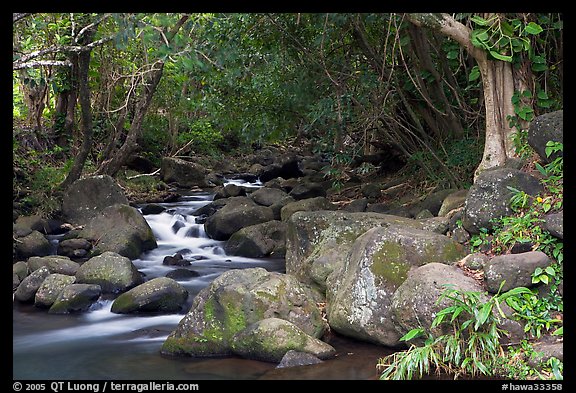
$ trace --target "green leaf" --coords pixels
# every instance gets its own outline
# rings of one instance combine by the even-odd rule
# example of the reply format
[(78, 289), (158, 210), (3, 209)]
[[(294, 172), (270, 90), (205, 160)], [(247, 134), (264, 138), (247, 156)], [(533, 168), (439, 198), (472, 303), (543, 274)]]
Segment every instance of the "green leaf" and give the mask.
[(415, 338), (419, 337), (423, 335), (424, 331), (422, 328), (418, 328), (410, 330), (407, 334), (406, 334), (400, 338), (400, 341), (408, 341)]
[(553, 335), (563, 335), (563, 326), (555, 330), (552, 334)]
[(547, 267), (546, 267), (545, 271), (548, 275), (553, 276), (555, 276), (556, 273), (553, 267), (549, 266)]
[(525, 31), (528, 34), (536, 35), (542, 32), (543, 30), (543, 28), (539, 25), (534, 22), (531, 22), (526, 26)]
[(549, 68), (548, 67), (546, 64), (541, 64), (535, 63), (537, 64), (532, 64), (531, 69), (535, 72), (540, 72), (545, 71)]
[(513, 57), (511, 56), (503, 55), (498, 52), (494, 50), (490, 50), (489, 53), (495, 58), (499, 60), (508, 62), (512, 62)]
[(547, 93), (545, 92), (547, 91), (541, 90), (537, 93), (537, 97), (540, 99), (547, 99), (549, 98)]
[(448, 60), (449, 59), (452, 60), (457, 58), (459, 53), (459, 51), (457, 50), (452, 50), (448, 52), (446, 56)]
[(481, 309), (478, 318), (474, 327), (475, 329), (476, 330), (486, 322), (492, 311), (492, 307), (491, 303), (485, 303)]
[(480, 71), (478, 67), (479, 66), (475, 66), (471, 69), (468, 79), (469, 83), (470, 82), (477, 80), (480, 76)]
[(489, 24), (489, 22), (485, 19), (479, 16), (476, 16), (471, 17), (470, 20), (480, 26), (488, 26)]
[(535, 163), (535, 166), (540, 173), (544, 176), (546, 177), (548, 176), (548, 172), (547, 171), (541, 164), (537, 163)]
[(534, 273), (532, 273), (536, 276), (537, 276), (541, 275), (543, 271), (542, 268), (538, 267), (534, 270)]

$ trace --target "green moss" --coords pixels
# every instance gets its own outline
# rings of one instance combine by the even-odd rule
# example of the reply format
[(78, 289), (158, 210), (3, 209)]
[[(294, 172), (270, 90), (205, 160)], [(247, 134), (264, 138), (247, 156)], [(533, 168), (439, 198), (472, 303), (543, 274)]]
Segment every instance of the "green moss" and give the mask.
[(115, 299), (112, 305), (111, 312), (114, 313), (124, 313), (129, 312), (137, 308), (134, 302), (134, 298), (128, 293), (123, 293)]
[(423, 255), (423, 262), (426, 263), (434, 262), (443, 263), (448, 263), (457, 261), (465, 256), (464, 250), (463, 246), (455, 242), (449, 242), (441, 245), (440, 249), (433, 243), (426, 244), (425, 249), (425, 255)]
[(402, 246), (396, 243), (387, 241), (381, 244), (380, 248), (373, 254), (370, 269), (375, 276), (380, 278), (384, 281), (391, 283), (398, 287), (407, 277), (410, 266), (405, 260), (406, 258), (404, 250)]

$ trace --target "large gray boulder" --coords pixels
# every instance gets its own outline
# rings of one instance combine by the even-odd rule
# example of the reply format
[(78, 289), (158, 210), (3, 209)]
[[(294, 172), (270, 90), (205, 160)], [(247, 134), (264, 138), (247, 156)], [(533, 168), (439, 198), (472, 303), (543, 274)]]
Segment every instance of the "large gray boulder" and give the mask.
[(142, 276), (130, 259), (113, 252), (107, 251), (99, 255), (91, 258), (83, 264), (80, 267), (76, 273), (76, 283), (92, 284), (96, 284), (100, 286), (103, 293), (120, 293), (132, 288), (143, 282)]
[(493, 227), (493, 223), (491, 220), (507, 216), (512, 215), (513, 211), (510, 206), (510, 199), (515, 193), (508, 188), (509, 187), (522, 191), (529, 195), (534, 196), (543, 191), (543, 186), (537, 178), (524, 171), (510, 168), (497, 168), (481, 172), (474, 184), (470, 189), (467, 196), (463, 212), (462, 223), (464, 228), (471, 234), (479, 234), (482, 227), (490, 231)]
[(488, 298), (483, 287), (472, 278), (464, 274), (462, 270), (457, 267), (439, 263), (429, 263), (412, 271), (408, 277), (396, 290), (391, 300), (390, 309), (392, 320), (399, 336), (403, 336), (412, 329), (423, 328), (437, 336), (450, 333), (450, 327), (446, 325), (441, 325), (431, 330), (432, 322), (439, 311), (454, 304), (446, 299), (438, 303), (438, 299), (447, 288), (469, 292), (477, 292), (481, 294), (480, 299), (486, 301)]
[(22, 237), (18, 237), (15, 243), (15, 248), (16, 256), (22, 259), (26, 259), (32, 256), (43, 256), (50, 255), (52, 251), (52, 246), (46, 237), (40, 232), (36, 230), (32, 230), (30, 234)]
[(390, 346), (398, 346), (400, 336), (392, 322), (391, 313), (391, 301), (396, 290), (407, 278), (410, 271), (420, 266), (431, 263), (451, 264), (461, 259), (466, 253), (463, 246), (446, 236), (432, 232), (414, 228), (393, 225), (386, 227), (378, 227), (371, 229), (356, 239), (340, 268), (331, 273), (327, 280), (327, 318), (332, 329), (346, 336)]
[(233, 234), (226, 243), (224, 248), (227, 254), (247, 257), (252, 258), (259, 258), (269, 256), (281, 258), (285, 257), (286, 247), (286, 229), (287, 223), (274, 220), (243, 228)]
[(45, 267), (43, 267), (33, 272), (23, 279), (18, 286), (14, 294), (14, 299), (20, 302), (33, 302), (37, 291), (43, 282), (50, 274), (49, 270)]
[(99, 285), (95, 284), (83, 284), (73, 283), (64, 287), (48, 311), (51, 314), (65, 314), (85, 311), (101, 297), (101, 289)]
[(468, 192), (466, 188), (465, 190), (461, 190), (455, 191), (449, 194), (443, 199), (442, 204), (438, 212), (437, 216), (446, 216), (450, 212), (454, 210), (464, 206)]
[(57, 273), (53, 273), (46, 277), (36, 292), (35, 297), (34, 305), (38, 307), (45, 308), (51, 307), (58, 297), (61, 291), (68, 285), (74, 283), (76, 277)]
[(203, 187), (207, 187), (208, 185), (206, 179), (208, 172), (204, 167), (196, 163), (183, 160), (178, 158), (168, 157), (162, 158), (160, 176), (165, 183), (174, 183), (180, 187), (184, 188)]
[(337, 210), (337, 206), (331, 203), (329, 200), (322, 196), (303, 199), (288, 203), (281, 208), (281, 220), (286, 221), (295, 213), (299, 211), (307, 211), (330, 210)]
[(277, 363), (279, 363), (287, 352), (291, 350), (310, 354), (315, 356), (320, 359), (327, 359), (335, 356), (336, 350), (330, 345), (306, 333), (292, 323), (283, 319), (275, 318), (268, 318), (256, 322), (250, 325), (245, 329), (236, 334), (231, 341), (231, 348), (234, 353), (245, 358)]
[(317, 304), (324, 299), (309, 287), (299, 282), (295, 277), (281, 273), (269, 272), (262, 268), (250, 268), (238, 270), (231, 270), (222, 274), (207, 287), (201, 290), (194, 299), (190, 311), (180, 322), (178, 326), (167, 338), (162, 347), (162, 353), (172, 355), (207, 356), (228, 355), (232, 354), (231, 344), (235, 335), (252, 324), (267, 318), (279, 318), (291, 322), (307, 334), (317, 338), (322, 337), (327, 327)]
[(543, 217), (544, 223), (544, 229), (550, 232), (551, 235), (559, 239), (563, 239), (563, 211), (559, 211), (561, 212), (547, 214)]
[(315, 286), (323, 292), (326, 288), (326, 280), (330, 273), (341, 266), (345, 261), (354, 241), (361, 235), (370, 229), (376, 227), (386, 227), (390, 225), (397, 225), (439, 233), (443, 233), (445, 224), (442, 218), (435, 218), (424, 220), (416, 220), (398, 216), (367, 212), (321, 211), (300, 211), (295, 213), (287, 220), (286, 257), (286, 272), (297, 277), (300, 281)]
[(140, 212), (134, 207), (124, 204), (117, 204), (104, 208), (101, 212), (91, 219), (81, 231), (73, 236), (90, 240), (94, 244), (91, 255), (96, 255), (108, 251), (110, 251), (132, 259), (136, 259), (144, 252), (153, 249), (157, 247), (156, 239), (149, 225)]
[(152, 312), (159, 312), (168, 313), (180, 311), (188, 297), (188, 291), (180, 284), (171, 278), (163, 277), (158, 277), (137, 286), (122, 294), (115, 299), (111, 308), (111, 312), (120, 314), (125, 313)]
[(517, 287), (532, 287), (532, 275), (537, 267), (544, 269), (553, 262), (546, 254), (541, 251), (531, 251), (517, 254), (506, 254), (497, 256), (488, 261), (484, 267), (484, 277), (488, 291), (492, 293), (498, 293), (500, 286), (504, 281), (501, 291), (504, 292)]
[(529, 145), (537, 152), (542, 162), (547, 163), (563, 155), (563, 151), (555, 152), (549, 157), (546, 156), (546, 145), (548, 141), (558, 142), (563, 143), (563, 110), (558, 110), (558, 111), (547, 113), (536, 117), (531, 123), (528, 130), (527, 140)]
[(34, 256), (29, 258), (27, 262), (28, 267), (31, 272), (37, 270), (42, 267), (46, 267), (50, 273), (57, 273), (67, 275), (75, 275), (80, 265), (79, 263), (73, 261), (69, 258), (65, 256), (51, 255), (46, 256)]
[(243, 228), (254, 225), (274, 220), (273, 210), (269, 207), (257, 205), (248, 198), (243, 197), (251, 202), (246, 204), (227, 204), (209, 217), (204, 224), (205, 230), (209, 237), (216, 240), (228, 240), (232, 234)]
[(111, 176), (105, 175), (101, 175), (75, 181), (68, 189), (63, 197), (62, 210), (64, 217), (71, 223), (77, 225), (82, 225), (87, 223), (90, 219), (98, 214), (106, 207), (116, 204), (128, 204), (128, 201), (123, 191)]
[(282, 190), (277, 188), (265, 187), (261, 187), (251, 193), (249, 197), (257, 203), (257, 204), (265, 206), (271, 206), (289, 197), (288, 193)]

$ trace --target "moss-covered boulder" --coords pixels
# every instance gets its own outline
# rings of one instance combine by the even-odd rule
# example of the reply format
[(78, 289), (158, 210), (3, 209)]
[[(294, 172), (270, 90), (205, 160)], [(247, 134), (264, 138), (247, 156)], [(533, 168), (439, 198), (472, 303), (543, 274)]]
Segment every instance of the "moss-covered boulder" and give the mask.
[(90, 240), (94, 245), (91, 255), (97, 255), (107, 251), (111, 251), (131, 259), (136, 259), (144, 252), (156, 248), (157, 246), (156, 240), (151, 228), (140, 212), (135, 208), (126, 204), (115, 204), (104, 209), (87, 223), (84, 229), (73, 235), (82, 238)]
[(397, 289), (407, 278), (410, 270), (429, 263), (438, 263), (451, 264), (461, 259), (466, 254), (463, 246), (446, 236), (432, 232), (403, 226), (392, 225), (387, 227), (378, 227), (371, 229), (356, 239), (343, 265), (329, 276), (327, 282), (327, 317), (331, 328), (344, 335), (390, 346), (398, 346), (400, 337), (391, 320), (390, 307), (392, 297)]
[(425, 220), (420, 220), (385, 214), (370, 212), (314, 211), (301, 211), (293, 214), (287, 222), (286, 249), (286, 270), (287, 274), (295, 275), (301, 281), (315, 286), (323, 292), (326, 288), (326, 281), (329, 274), (342, 266), (355, 240), (371, 228), (396, 225), (441, 233), (445, 230), (444, 219), (437, 217)]
[(180, 284), (171, 278), (163, 277), (158, 277), (137, 286), (117, 297), (114, 301), (111, 308), (111, 312), (116, 313), (156, 312), (163, 313), (178, 312), (185, 303), (188, 297), (188, 291)]
[(207, 287), (201, 290), (194, 299), (191, 309), (162, 345), (162, 353), (169, 355), (209, 356), (228, 355), (232, 353), (231, 345), (234, 335), (256, 322), (268, 318), (274, 317), (287, 320), (295, 325), (308, 335), (318, 338), (323, 335), (327, 327), (317, 303), (324, 300), (320, 295), (309, 287), (301, 283), (294, 276), (273, 272), (269, 272), (262, 268), (250, 268), (239, 270), (231, 270), (222, 274)]
[(51, 307), (63, 289), (68, 285), (74, 283), (76, 277), (57, 273), (53, 273), (46, 277), (36, 292), (35, 297), (34, 305), (38, 307), (45, 308)]
[(107, 251), (98, 256), (93, 257), (80, 266), (76, 274), (76, 283), (95, 284), (100, 286), (103, 293), (121, 293), (143, 282), (142, 276), (130, 259), (116, 253)]
[(291, 350), (312, 354), (320, 359), (327, 359), (335, 356), (336, 350), (330, 345), (316, 338), (309, 335), (304, 332), (294, 324), (283, 319), (275, 318), (268, 318), (252, 324), (245, 329), (236, 334), (231, 342), (231, 348), (234, 353), (245, 358), (265, 361), (270, 362), (279, 363), (287, 352)]
[(100, 298), (102, 292), (100, 286), (96, 284), (79, 284), (75, 283), (66, 286), (60, 293), (48, 311), (51, 314), (65, 314), (85, 311)]

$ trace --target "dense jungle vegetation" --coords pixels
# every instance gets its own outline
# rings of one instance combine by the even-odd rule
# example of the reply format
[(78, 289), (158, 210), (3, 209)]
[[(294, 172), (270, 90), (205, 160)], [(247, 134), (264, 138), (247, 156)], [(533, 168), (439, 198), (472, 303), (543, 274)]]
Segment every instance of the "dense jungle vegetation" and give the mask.
[[(62, 191), (79, 178), (92, 174), (106, 174), (126, 178), (125, 165), (137, 152), (158, 167), (163, 156), (189, 156), (238, 157), (268, 144), (287, 146), (307, 145), (332, 160), (324, 173), (336, 189), (348, 181), (351, 167), (360, 158), (380, 153), (381, 161), (360, 160), (363, 175), (383, 171), (399, 162), (417, 185), (468, 188), (481, 171), (501, 164), (512, 158), (521, 158), (534, 167), (526, 138), (528, 126), (536, 116), (563, 108), (563, 16), (556, 13), (419, 14), (385, 13), (232, 13), (174, 14), (132, 13), (13, 13), (13, 204), (22, 214), (57, 215)], [(516, 232), (502, 231), (492, 235), (501, 241), (493, 246), (505, 250), (505, 238), (534, 229), (534, 220), (562, 199), (562, 168), (557, 161), (553, 167), (540, 167), (550, 179), (547, 191), (534, 207), (523, 203), (519, 194), (514, 202), (518, 216), (500, 224), (502, 228), (515, 228)], [(562, 327), (553, 315), (562, 309), (562, 299), (540, 299), (532, 294), (518, 293), (527, 300), (518, 307), (530, 321), (535, 336)], [(534, 279), (557, 284), (561, 278), (561, 246), (549, 243), (547, 251), (559, 262), (555, 269), (537, 274)], [(515, 378), (538, 375), (534, 370), (510, 361), (506, 373)], [(556, 378), (562, 372), (556, 362), (543, 375)], [(485, 242), (487, 234), (472, 238), (472, 248)], [(141, 181), (131, 186), (154, 189), (154, 185)], [(498, 346), (487, 364), (499, 358)], [(477, 303), (465, 303), (472, 315)], [(516, 359), (518, 352), (510, 353), (507, 359)], [(492, 329), (492, 320), (483, 320)]]

